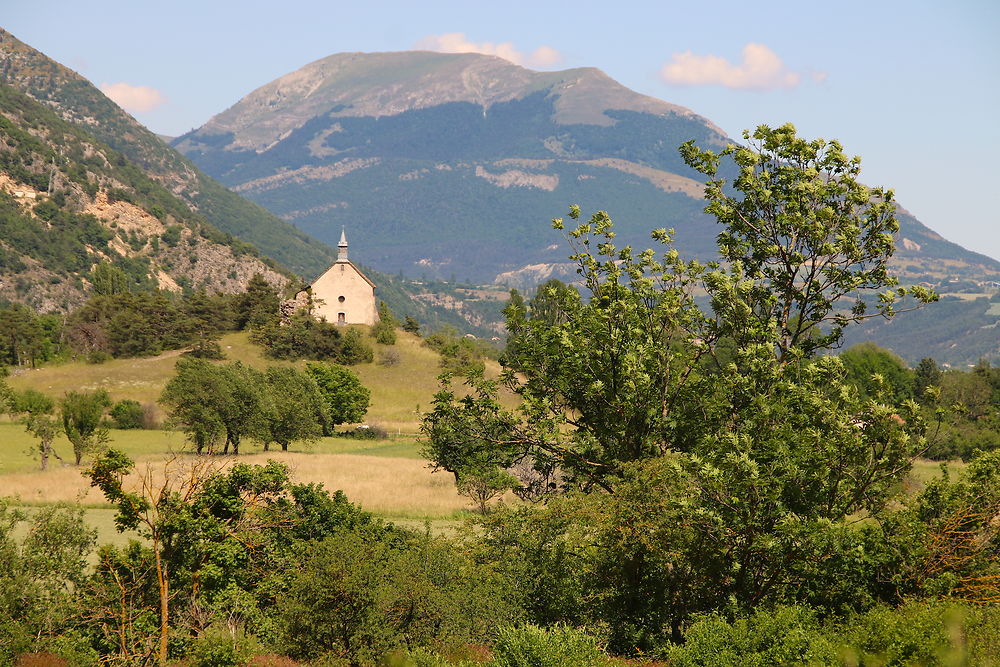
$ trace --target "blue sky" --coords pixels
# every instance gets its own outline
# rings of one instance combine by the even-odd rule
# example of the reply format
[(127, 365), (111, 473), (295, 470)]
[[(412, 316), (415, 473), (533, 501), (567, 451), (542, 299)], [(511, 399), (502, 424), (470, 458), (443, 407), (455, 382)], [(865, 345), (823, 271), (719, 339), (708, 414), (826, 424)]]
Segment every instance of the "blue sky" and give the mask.
[(17, 37), (87, 77), (107, 91), (152, 130), (175, 136), (198, 126), (258, 86), (314, 60), (340, 51), (392, 51), (418, 47), (496, 53), (538, 70), (596, 66), (632, 89), (688, 107), (712, 120), (733, 137), (756, 124), (794, 122), (803, 136), (841, 139), (847, 151), (862, 156), (866, 183), (894, 187), (899, 202), (934, 230), (968, 248), (1000, 259), (1000, 210), (994, 194), (1000, 187), (995, 167), (1000, 146), (1000, 4), (994, 0), (790, 2), (586, 2), (483, 2), (286, 0), (282, 2), (183, 0), (155, 4), (136, 0), (5, 0), (0, 23)]

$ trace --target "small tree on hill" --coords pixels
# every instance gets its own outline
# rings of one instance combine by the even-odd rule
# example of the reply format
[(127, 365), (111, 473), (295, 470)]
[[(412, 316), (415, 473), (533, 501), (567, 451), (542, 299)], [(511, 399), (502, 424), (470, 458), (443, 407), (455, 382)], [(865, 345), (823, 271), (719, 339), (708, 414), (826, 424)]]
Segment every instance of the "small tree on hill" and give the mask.
[(73, 447), (76, 466), (81, 464), (82, 457), (108, 441), (107, 429), (100, 426), (105, 410), (112, 404), (106, 391), (100, 390), (94, 392), (68, 392), (62, 400), (60, 406), (63, 429)]
[(380, 301), (378, 309), (379, 320), (372, 328), (371, 332), (377, 343), (384, 345), (394, 345), (396, 342), (396, 329), (398, 322), (391, 310), (384, 301)]
[(330, 424), (357, 423), (362, 421), (370, 404), (370, 390), (362, 384), (359, 378), (347, 368), (338, 365), (315, 362), (306, 364), (306, 371), (316, 383), (325, 400)]
[(30, 389), (14, 394), (12, 401), (12, 412), (21, 415), (21, 420), (28, 432), (39, 440), (37, 450), (40, 456), (41, 470), (47, 470), (49, 456), (54, 456), (61, 461), (63, 460), (51, 445), (54, 440), (60, 432), (60, 426), (53, 416), (55, 404), (51, 398), (35, 390)]

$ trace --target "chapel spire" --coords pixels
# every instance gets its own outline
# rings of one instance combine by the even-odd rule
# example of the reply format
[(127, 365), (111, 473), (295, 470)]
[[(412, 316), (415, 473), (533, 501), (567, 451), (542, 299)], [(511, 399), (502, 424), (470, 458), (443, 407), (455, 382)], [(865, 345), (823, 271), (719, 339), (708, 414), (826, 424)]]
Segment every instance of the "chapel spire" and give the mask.
[(342, 232), (340, 240), (338, 244), (338, 253), (337, 262), (348, 262), (348, 244), (346, 238), (345, 228), (342, 227)]

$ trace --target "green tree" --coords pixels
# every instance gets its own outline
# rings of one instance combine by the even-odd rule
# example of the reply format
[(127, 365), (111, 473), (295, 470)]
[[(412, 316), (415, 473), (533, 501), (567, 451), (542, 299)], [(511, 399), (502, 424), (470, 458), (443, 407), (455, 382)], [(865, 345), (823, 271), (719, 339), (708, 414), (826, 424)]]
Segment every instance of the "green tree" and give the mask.
[(243, 294), (236, 301), (236, 324), (239, 329), (262, 326), (277, 318), (280, 301), (277, 290), (267, 282), (261, 274), (257, 273), (249, 281)]
[(144, 411), (142, 405), (137, 401), (130, 399), (125, 399), (115, 403), (109, 412), (109, 415), (113, 421), (115, 428), (124, 430), (129, 429), (138, 429), (143, 428), (144, 418)]
[[(721, 224), (719, 265), (684, 261), (669, 246), (661, 253), (616, 247), (611, 219), (603, 211), (582, 222), (577, 206), (569, 211), (575, 226), (568, 231), (584, 294), (581, 300), (564, 291), (546, 317), (532, 318), (530, 306), (511, 305), (505, 313), (510, 333), (501, 381), (521, 399), (516, 411), (503, 408), (496, 386), (476, 381), (468, 398), (444, 388), (425, 422), (432, 463), (454, 469), (495, 456), (499, 466), (514, 464), (547, 480), (546, 489), (581, 490), (556, 508), (581, 524), (579, 541), (571, 541), (585, 571), (583, 597), (595, 601), (599, 621), (611, 627), (610, 646), (618, 651), (652, 648), (665, 628), (676, 637), (692, 613), (718, 608), (732, 615), (780, 602), (801, 602), (833, 609), (870, 604), (874, 586), (855, 575), (864, 562), (863, 536), (849, 527), (853, 516), (884, 514), (913, 458), (924, 451), (926, 425), (914, 401), (899, 401), (878, 384), (864, 398), (851, 386), (842, 360), (816, 354), (839, 342), (842, 328), (867, 315), (862, 300), (844, 314), (836, 302), (859, 291), (891, 288), (880, 298), (879, 314), (891, 318), (899, 291), (886, 271), (895, 223), (889, 193), (857, 184), (858, 162), (844, 157), (838, 143), (803, 142), (788, 125), (777, 130), (758, 128), (750, 148), (727, 148), (740, 170), (731, 195), (714, 176), (721, 157), (685, 144), (684, 157), (713, 178), (706, 187), (709, 207)], [(701, 289), (710, 295), (711, 312), (703, 312), (694, 299)], [(657, 229), (652, 238), (669, 244), (670, 233)], [(928, 301), (934, 295), (914, 289), (914, 296)]]
[(247, 437), (263, 442), (270, 438), (267, 417), (271, 410), (270, 397), (265, 389), (266, 385), (264, 374), (239, 362), (222, 365), (214, 365), (202, 359), (190, 358), (178, 361), (175, 376), (166, 384), (159, 401), (168, 408), (172, 421), (183, 428), (198, 452), (214, 453), (214, 448), (220, 441), (224, 442), (223, 453), (228, 454), (231, 446), (233, 455), (238, 455), (241, 442)]
[(180, 359), (175, 367), (175, 376), (169, 380), (158, 401), (167, 408), (172, 423), (182, 429), (195, 447), (197, 453), (214, 453), (215, 447), (225, 435), (225, 428), (222, 416), (228, 399), (228, 387), (223, 376), (213, 364), (199, 359)]
[(314, 440), (328, 430), (328, 405), (325, 397), (313, 376), (308, 373), (289, 367), (270, 367), (266, 373), (266, 388), (269, 395), (269, 411), (267, 417), (268, 436), (264, 443), (264, 450), (268, 451), (270, 442), (278, 443), (285, 452), (292, 442)]
[(405, 331), (420, 336), (420, 323), (416, 319), (409, 315), (405, 316), (405, 317), (401, 328)]
[[(78, 608), (78, 593), (85, 584), (88, 567), (87, 559), (95, 543), (96, 531), (86, 525), (82, 509), (55, 505), (35, 509), (30, 515), (13, 509), (6, 502), (0, 502), (0, 660), (5, 664), (16, 664), (18, 654), (43, 650), (62, 635), (68, 644)], [(88, 661), (97, 661), (91, 650)]]
[(324, 399), (330, 424), (357, 423), (363, 420), (370, 404), (370, 390), (362, 384), (357, 375), (342, 366), (317, 362), (311, 362), (306, 364), (306, 372), (317, 384)]
[(132, 291), (132, 281), (125, 271), (111, 263), (105, 261), (97, 264), (91, 273), (90, 279), (93, 287), (94, 294), (101, 295), (116, 295)]
[[(535, 295), (530, 302), (528, 308), (528, 313), (531, 318), (539, 320), (548, 325), (553, 326), (563, 323), (568, 318), (568, 314), (574, 310), (576, 304), (579, 300), (579, 291), (557, 279), (551, 279), (538, 287)], [(512, 304), (516, 309), (516, 303)]]
[(940, 386), (942, 372), (936, 361), (930, 357), (924, 357), (918, 364), (915, 370), (914, 379), (914, 394), (917, 399), (922, 401), (926, 400), (925, 391), (930, 387), (936, 387)]
[(110, 398), (105, 390), (98, 390), (93, 392), (68, 392), (61, 401), (60, 408), (63, 430), (73, 447), (76, 466), (80, 464), (83, 456), (104, 444), (108, 441), (107, 429), (100, 426), (105, 410), (111, 406)]
[(7, 308), (0, 308), (0, 363), (7, 365), (30, 365), (34, 367), (45, 346), (45, 334), (41, 325), (40, 318), (25, 306), (18, 304)]
[(914, 397), (914, 375), (903, 360), (896, 355), (872, 342), (864, 342), (852, 346), (839, 355), (848, 373), (848, 380), (857, 387), (863, 397), (873, 396), (879, 393), (876, 389), (876, 385), (885, 385), (894, 403), (898, 403)]
[(60, 432), (59, 422), (54, 419), (55, 402), (47, 396), (35, 390), (29, 389), (13, 395), (12, 406), (13, 412), (21, 415), (21, 420), (28, 432), (38, 439), (37, 451), (39, 455), (42, 470), (47, 470), (49, 457), (54, 456), (62, 462), (62, 458), (51, 445)]
[(384, 345), (394, 345), (396, 342), (396, 329), (399, 324), (391, 310), (384, 301), (380, 301), (378, 309), (379, 320), (372, 328), (371, 332), (377, 343)]
[[(773, 129), (762, 124), (752, 133), (744, 132), (745, 145), (730, 145), (718, 154), (686, 141), (680, 152), (687, 165), (710, 177), (705, 190), (707, 209), (723, 227), (718, 237), (720, 257), (734, 268), (734, 275), (723, 281), (718, 273), (708, 286), (724, 332), (742, 342), (765, 341), (774, 343), (780, 360), (787, 360), (792, 350), (807, 353), (834, 345), (841, 339), (844, 326), (868, 317), (894, 314), (897, 301), (908, 294), (923, 302), (935, 300), (937, 295), (920, 287), (900, 288), (887, 267), (894, 250), (894, 234), (899, 230), (892, 190), (868, 187), (859, 182), (861, 159), (847, 155), (838, 141), (800, 139), (791, 123)], [(722, 158), (730, 158), (739, 174), (729, 183), (719, 176)], [(875, 314), (869, 312), (862, 293), (881, 290)], [(852, 307), (845, 312), (839, 303), (850, 298)]]

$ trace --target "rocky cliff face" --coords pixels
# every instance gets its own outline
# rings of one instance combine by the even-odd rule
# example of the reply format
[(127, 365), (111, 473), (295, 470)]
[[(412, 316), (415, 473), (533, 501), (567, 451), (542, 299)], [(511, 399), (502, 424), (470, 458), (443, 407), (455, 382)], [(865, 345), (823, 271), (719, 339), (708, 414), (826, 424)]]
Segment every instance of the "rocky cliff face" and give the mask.
[(309, 238), (262, 208), (227, 190), (121, 109), (83, 77), (20, 41), (0, 28), (0, 81), (48, 107), (64, 120), (83, 129), (145, 171), (152, 179), (178, 197), (216, 228), (256, 245), (263, 252), (293, 270), (306, 274), (317, 274), (326, 268), (334, 254), (330, 248)]
[(137, 282), (175, 292), (186, 286), (214, 292), (240, 292), (254, 273), (261, 273), (275, 286), (284, 286), (289, 277), (257, 255), (253, 248), (230, 239), (195, 214), (182, 202), (128, 161), (124, 156), (55, 114), (51, 109), (6, 86), (0, 85), (0, 300), (24, 302), (40, 311), (67, 310), (82, 302), (88, 290), (90, 271), (99, 262), (110, 262), (124, 269)]

